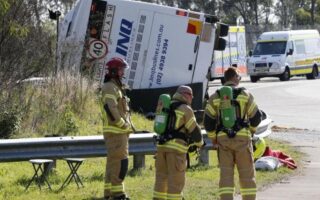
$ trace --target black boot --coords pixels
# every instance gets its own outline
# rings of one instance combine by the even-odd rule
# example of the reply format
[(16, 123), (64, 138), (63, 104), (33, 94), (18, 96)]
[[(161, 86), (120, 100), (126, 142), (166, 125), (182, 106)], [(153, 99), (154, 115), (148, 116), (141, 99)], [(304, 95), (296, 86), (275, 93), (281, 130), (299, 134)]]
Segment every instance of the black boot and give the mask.
[(112, 198), (110, 196), (106, 196), (105, 195), (104, 200), (110, 200)]
[(114, 196), (112, 200), (130, 200), (129, 196), (128, 198), (124, 193), (123, 195), (115, 197)]

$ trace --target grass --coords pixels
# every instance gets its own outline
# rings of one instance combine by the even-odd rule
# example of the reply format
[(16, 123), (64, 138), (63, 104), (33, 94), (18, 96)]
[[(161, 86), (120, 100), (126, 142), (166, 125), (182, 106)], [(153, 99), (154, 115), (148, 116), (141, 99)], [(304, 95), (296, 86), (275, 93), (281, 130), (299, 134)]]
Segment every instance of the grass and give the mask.
[[(40, 137), (56, 135), (63, 136), (93, 135), (102, 134), (101, 109), (96, 87), (90, 80), (83, 78), (71, 76), (70, 74), (60, 74), (57, 77), (49, 79), (43, 85), (37, 86), (31, 85), (21, 86), (20, 90), (12, 92), (11, 96), (14, 96), (16, 100), (11, 102), (11, 107), (16, 107), (20, 111), (19, 116), (19, 123), (16, 122), (20, 129), (9, 136), (12, 138), (17, 138)], [(136, 130), (143, 130), (152, 131), (153, 123), (152, 121), (144, 120), (141, 121), (142, 117), (140, 114), (134, 113), (132, 115), (132, 121), (136, 122)]]
[[(65, 199), (69, 199), (102, 200), (103, 194), (105, 163), (105, 158), (91, 158), (85, 160), (78, 172), (85, 186), (84, 188), (78, 189), (76, 185), (73, 181), (65, 188), (61, 191), (58, 190), (64, 181), (70, 171), (65, 161), (61, 160), (57, 160), (57, 166), (50, 174), (48, 179), (54, 191), (49, 191), (43, 184), (44, 189), (40, 191), (34, 183), (31, 186), (26, 192), (25, 188), (33, 173), (32, 165), (28, 162), (0, 163), (0, 199), (11, 200), (11, 199), (24, 200), (44, 199), (48, 200)], [(187, 175), (186, 185), (184, 191), (184, 195), (186, 199), (199, 200), (216, 199), (217, 195), (219, 176), (219, 169), (217, 168), (216, 151), (210, 151), (209, 166), (204, 166), (198, 165), (195, 156), (191, 156), (191, 163), (192, 167), (187, 171)], [(125, 183), (127, 193), (135, 200), (144, 200), (151, 199), (153, 190), (155, 169), (153, 156), (146, 156), (146, 168), (141, 170), (131, 170), (126, 178)], [(297, 172), (282, 167), (277, 170), (270, 172), (257, 172), (257, 177), (258, 189), (261, 189), (267, 185), (281, 180)], [(292, 156), (295, 160), (299, 160), (301, 154), (286, 144), (268, 140), (268, 144), (274, 149), (280, 150)], [(131, 156), (129, 169), (132, 169), (133, 158)], [(237, 183), (237, 192), (239, 187)]]

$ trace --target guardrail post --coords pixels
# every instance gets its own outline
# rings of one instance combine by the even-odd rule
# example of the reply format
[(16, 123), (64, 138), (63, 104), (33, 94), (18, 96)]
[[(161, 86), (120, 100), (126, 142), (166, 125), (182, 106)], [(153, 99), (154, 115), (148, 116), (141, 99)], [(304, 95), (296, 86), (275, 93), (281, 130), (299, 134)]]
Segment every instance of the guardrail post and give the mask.
[(136, 169), (145, 168), (145, 155), (141, 154), (136, 154), (138, 155), (133, 155), (133, 168)]
[(55, 160), (54, 158), (52, 163), (45, 163), (44, 166), (44, 171), (43, 176), (47, 176), (52, 170), (52, 169), (56, 168), (56, 158)]
[(203, 149), (200, 150), (199, 164), (209, 165), (209, 150)]

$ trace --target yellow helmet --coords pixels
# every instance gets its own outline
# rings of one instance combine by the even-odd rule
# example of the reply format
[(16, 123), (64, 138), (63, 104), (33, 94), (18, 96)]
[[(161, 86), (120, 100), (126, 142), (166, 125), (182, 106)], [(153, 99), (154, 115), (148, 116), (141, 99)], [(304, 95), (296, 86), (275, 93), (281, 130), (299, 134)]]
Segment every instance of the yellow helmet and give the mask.
[(253, 155), (255, 160), (260, 158), (264, 153), (266, 149), (266, 143), (264, 139), (259, 137), (255, 137), (254, 139), (253, 137), (253, 148), (254, 152)]

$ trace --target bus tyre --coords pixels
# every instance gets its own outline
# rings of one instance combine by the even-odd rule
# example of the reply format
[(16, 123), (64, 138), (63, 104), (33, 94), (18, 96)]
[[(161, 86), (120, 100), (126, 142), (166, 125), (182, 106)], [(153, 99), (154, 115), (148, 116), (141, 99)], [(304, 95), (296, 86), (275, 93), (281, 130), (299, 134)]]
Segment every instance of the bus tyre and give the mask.
[(286, 68), (284, 72), (283, 71), (283, 75), (282, 73), (279, 78), (281, 82), (282, 81), (288, 81), (290, 78), (290, 72), (288, 68)]
[(308, 80), (313, 79), (315, 79), (318, 75), (318, 70), (317, 66), (314, 66), (311, 73), (306, 75), (306, 76)]
[(224, 85), (225, 81), (224, 77), (223, 77), (219, 80), (221, 80), (221, 84)]
[(250, 79), (252, 83), (256, 83), (260, 78), (256, 76), (250, 76)]

